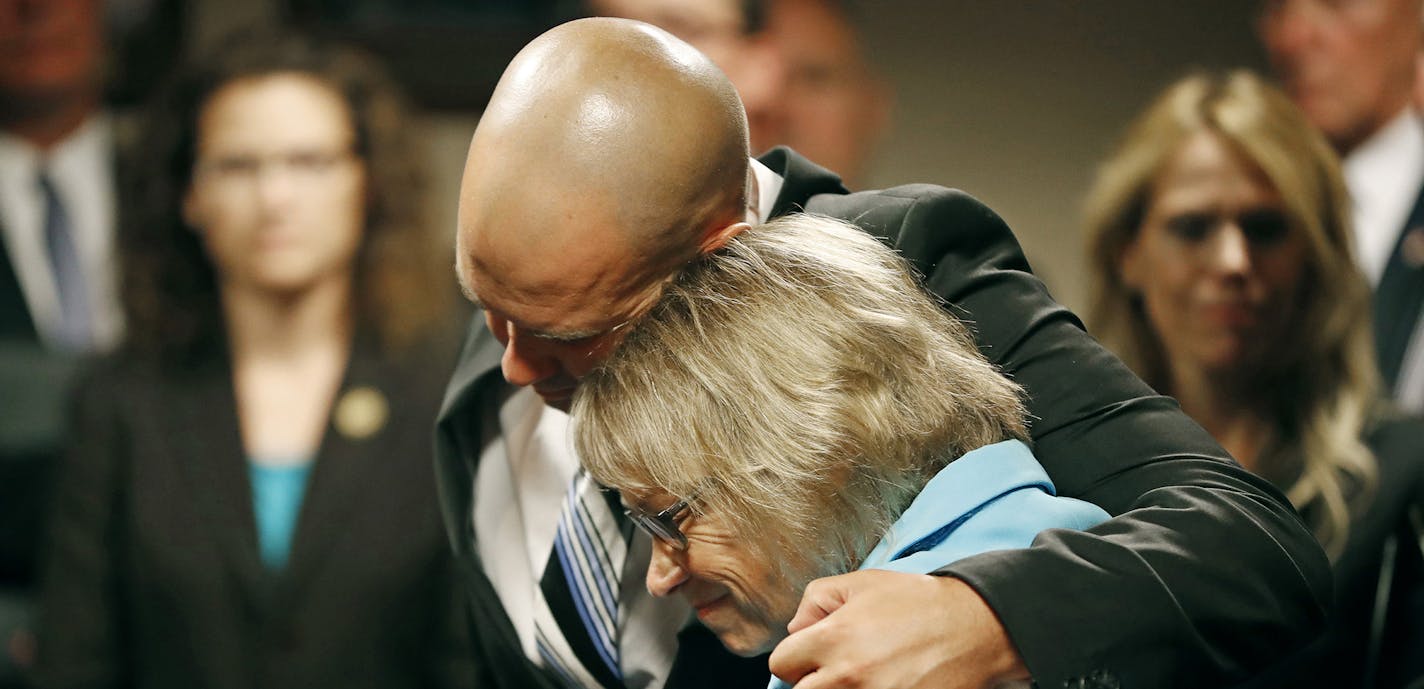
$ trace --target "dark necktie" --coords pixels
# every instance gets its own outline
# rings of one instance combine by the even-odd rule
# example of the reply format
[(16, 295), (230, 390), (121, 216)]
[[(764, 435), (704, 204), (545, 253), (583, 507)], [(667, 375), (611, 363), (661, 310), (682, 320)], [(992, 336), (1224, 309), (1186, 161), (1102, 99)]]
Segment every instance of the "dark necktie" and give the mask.
[(61, 315), (57, 336), (59, 347), (71, 351), (86, 351), (93, 345), (92, 316), (85, 284), (85, 277), (71, 223), (52, 180), (46, 172), (41, 171), (37, 183), (44, 199), (44, 239)]

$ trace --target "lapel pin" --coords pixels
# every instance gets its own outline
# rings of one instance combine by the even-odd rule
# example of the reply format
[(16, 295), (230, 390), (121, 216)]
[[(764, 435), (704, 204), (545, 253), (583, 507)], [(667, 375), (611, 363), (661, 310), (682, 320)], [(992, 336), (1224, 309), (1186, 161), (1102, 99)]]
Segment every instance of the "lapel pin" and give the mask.
[(1415, 227), (1408, 230), (1401, 246), (1401, 256), (1406, 265), (1415, 269), (1424, 267), (1424, 227)]
[(335, 409), (333, 421), (338, 432), (351, 440), (364, 440), (380, 431), (387, 422), (389, 414), (389, 406), (385, 396), (376, 388), (368, 386), (356, 386), (346, 391), (339, 399)]

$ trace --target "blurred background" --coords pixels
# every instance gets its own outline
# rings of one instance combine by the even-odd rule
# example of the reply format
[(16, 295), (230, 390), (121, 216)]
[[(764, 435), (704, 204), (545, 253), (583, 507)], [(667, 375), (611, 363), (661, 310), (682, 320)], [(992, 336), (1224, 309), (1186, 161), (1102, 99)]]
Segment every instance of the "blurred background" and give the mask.
[[(150, 421), (161, 420), (204, 442), (172, 465), (206, 461), (216, 446), (233, 467), (297, 457), (297, 489), (283, 526), (291, 532), (305, 481), (328, 427), (358, 448), (373, 448), (399, 426), (405, 446), (381, 451), (429, 470), (429, 430), (470, 309), (457, 299), (452, 263), (458, 193), (469, 140), (504, 66), (524, 44), (551, 26), (585, 14), (624, 16), (657, 24), (702, 50), (728, 74), (747, 107), (754, 154), (783, 143), (841, 175), (852, 191), (926, 182), (966, 190), (1005, 218), (1056, 299), (1084, 314), (1096, 282), (1117, 287), (1147, 345), (1181, 344), (1211, 361), (1151, 353), (1161, 372), (1206, 371), (1230, 390), (1196, 390), (1131, 360), (1129, 345), (1103, 339), (1160, 392), (1173, 396), (1247, 467), (1268, 475), (1309, 516), (1316, 497), (1304, 477), (1324, 475), (1340, 524), (1372, 505), (1336, 563), (1340, 593), (1375, 596), (1394, 571), (1379, 555), (1424, 539), (1421, 429), (1384, 400), (1394, 391), (1403, 410), (1424, 410), (1424, 133), (1420, 0), (1201, 0), (1182, 2), (1123, 0), (876, 0), (0, 0), (0, 382), (0, 689), (30, 686), (23, 676), (44, 662), (35, 633), (43, 555), (46, 513), (92, 518), (71, 551), (127, 558), (111, 527), (144, 521), (91, 507), (128, 489), (126, 476), (54, 475), (62, 457), (104, 462), (150, 450)], [(1255, 128), (1217, 146), (1223, 183), (1193, 208), (1167, 213), (1168, 175), (1197, 135), (1226, 136), (1221, 123), (1181, 122), (1176, 137), (1123, 132), (1166, 89), (1189, 74), (1236, 68), (1264, 75), (1241, 94), (1213, 88), (1187, 119), (1223, 103)], [(223, 229), (249, 225), (264, 223), (305, 227), (313, 237), (358, 236), (332, 270), (311, 271), (298, 286), (258, 278), (281, 272), (242, 248), (222, 252)], [(1424, 630), (1424, 556), (1401, 564), (1390, 616), (1416, 635), (1392, 634), (1375, 617), (1337, 625), (1339, 647), (1360, 658), (1414, 658)], [(210, 378), (144, 374), (75, 384), (85, 361), (106, 353), (112, 371), (141, 365), (143, 347), (175, 334), (215, 367)], [(310, 332), (317, 385), (278, 367), (265, 397), (248, 395), (240, 374), (272, 363), (261, 346), (246, 360), (241, 345)], [(1098, 165), (1158, 146), (1163, 160), (1138, 178), (1113, 227), (1093, 228), (1083, 217), (1084, 198), (1125, 184)], [(309, 426), (299, 452), (253, 457), (250, 421), (304, 393)], [(362, 58), (299, 47), (242, 64), (240, 43), (283, 45), (284, 28), (362, 48), (382, 63), (410, 106), (402, 112), (380, 70), (348, 70)], [(1203, 293), (1202, 286), (1296, 298), (1263, 301), (1175, 332), (1185, 308), (1146, 297)], [(143, 429), (110, 444), (66, 417), (70, 400), (87, 391)], [(429, 478), (405, 471), (414, 503), (428, 507), (419, 557), (448, 557)], [(1283, 132), (1296, 136), (1281, 149), (1306, 161), (1285, 166), (1316, 181), (1297, 184), (1240, 153)], [(403, 317), (431, 331), (399, 357), (365, 341), (383, 326), (399, 336)], [(1142, 275), (1116, 275), (1143, 236), (1176, 247)], [(292, 294), (314, 298), (337, 293), (311, 328), (291, 328)], [(241, 473), (218, 482), (235, 516), (252, 519)], [(322, 130), (301, 106), (322, 92), (345, 124)], [(259, 615), (278, 649), (292, 645), (281, 604)], [(1263, 39), (1297, 102), (1314, 101), (1304, 115), (1273, 89)], [(1370, 228), (1365, 275), (1355, 271), (1350, 224)], [(175, 393), (161, 404), (133, 404), (132, 380)], [(244, 324), (233, 305), (246, 297), (281, 316)], [(144, 113), (174, 67), (185, 64), (187, 83)], [(1247, 209), (1235, 199), (1243, 177), (1272, 199)], [(368, 353), (384, 372), (366, 385), (348, 375)], [(1348, 327), (1314, 327), (1316, 313), (1352, 312)], [(224, 84), (280, 83), (274, 101)], [(131, 287), (168, 278), (170, 304)], [(401, 582), (411, 591), (449, 583), (438, 566), (428, 578)], [(1330, 105), (1357, 107), (1354, 120), (1334, 129)], [(68, 582), (82, 595), (103, 588), (89, 572)], [(251, 547), (253, 523), (232, 520), (229, 531)], [(120, 624), (97, 613), (68, 616), (98, 628)], [(214, 154), (221, 134), (252, 148)], [(235, 102), (263, 115), (218, 119)], [(166, 365), (187, 375), (196, 370), (186, 353)], [(1086, 235), (1107, 249), (1089, 266)], [(1384, 610), (1343, 596), (1342, 610)], [(164, 547), (186, 558), (187, 546), (159, 535)], [(190, 404), (195, 389), (224, 406)], [(1321, 664), (1358, 671), (1317, 650)], [(1310, 380), (1310, 395), (1279, 383)], [(1349, 376), (1324, 371), (1348, 358)], [(50, 666), (79, 665), (54, 652)], [(257, 572), (255, 547), (240, 555)], [(1332, 426), (1303, 431), (1302, 418)], [(368, 186), (341, 186), (357, 173)], [(226, 581), (219, 568), (199, 580)], [(183, 421), (197, 407), (204, 424)], [(367, 575), (391, 568), (367, 561)], [(364, 475), (350, 485), (383, 485)], [(52, 680), (38, 686), (93, 686)], [(180, 244), (188, 256), (162, 255)]]
[[(1002, 214), (1019, 236), (1032, 263), (1059, 299), (1079, 311), (1087, 297), (1078, 224), (1080, 198), (1089, 186), (1096, 161), (1105, 156), (1125, 125), (1165, 84), (1191, 70), (1242, 66), (1264, 71), (1265, 58), (1252, 30), (1257, 5), (1237, 0), (1204, 0), (1188, 3), (1117, 0), (1034, 0), (1030, 2), (986, 3), (963, 0), (883, 0), (854, 7), (868, 63), (890, 84), (895, 96), (884, 137), (854, 188), (876, 188), (917, 181), (965, 189)], [(507, 60), (533, 35), (576, 10), (565, 3), (356, 0), (192, 0), (186, 3), (153, 1), (148, 7), (172, 17), (149, 25), (179, 30), (178, 36), (144, 44), (199, 50), (233, 29), (257, 22), (287, 21), (322, 27), (358, 41), (388, 60), (412, 98), (425, 109), (417, 123), (430, 160), (434, 221), (453, 232), (457, 191), (466, 149), (482, 104)], [(134, 82), (147, 85), (153, 74), (130, 73)]]

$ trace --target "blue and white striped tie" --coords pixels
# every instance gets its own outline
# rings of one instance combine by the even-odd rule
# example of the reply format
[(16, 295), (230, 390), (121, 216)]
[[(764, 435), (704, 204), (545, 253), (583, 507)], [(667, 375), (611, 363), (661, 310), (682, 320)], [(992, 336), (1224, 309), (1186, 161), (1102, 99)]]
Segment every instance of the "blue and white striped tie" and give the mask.
[(536, 613), (536, 641), (542, 661), (572, 689), (619, 689), (623, 686), (618, 645), (619, 611), (618, 593), (632, 529), (620, 508), (616, 494), (604, 490), (579, 469), (571, 480), (559, 521), (552, 552), (539, 585), (545, 606)]

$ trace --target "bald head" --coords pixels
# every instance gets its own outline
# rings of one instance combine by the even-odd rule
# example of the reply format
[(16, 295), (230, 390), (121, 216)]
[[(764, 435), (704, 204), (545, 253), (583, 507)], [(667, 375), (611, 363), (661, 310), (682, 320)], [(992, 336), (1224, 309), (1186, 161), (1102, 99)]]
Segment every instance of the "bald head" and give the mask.
[(526, 46), (508, 66), (472, 139), (461, 191), (458, 250), (461, 283), (490, 311), (506, 314), (511, 322), (554, 340), (576, 339), (614, 327), (619, 317), (634, 317), (639, 304), (651, 301), (664, 279), (706, 247), (709, 239), (743, 220), (748, 178), (747, 122), (738, 95), (723, 73), (699, 52), (658, 28), (630, 20), (594, 18), (571, 22), (550, 30)]
[[(545, 33), (523, 49), (506, 70), (477, 129), (467, 163), (464, 203), (520, 203), (526, 210), (499, 214), (521, 216), (548, 206), (550, 198), (575, 196), (604, 205), (631, 241), (657, 244), (693, 241), (701, 226), (739, 213), (746, 183), (747, 143), (745, 117), (733, 86), (704, 55), (658, 28), (626, 20), (597, 18), (569, 22)], [(548, 235), (566, 229), (585, 237), (588, 228), (567, 228), (542, 218), (526, 231), (544, 235), (543, 240), (567, 239)]]

